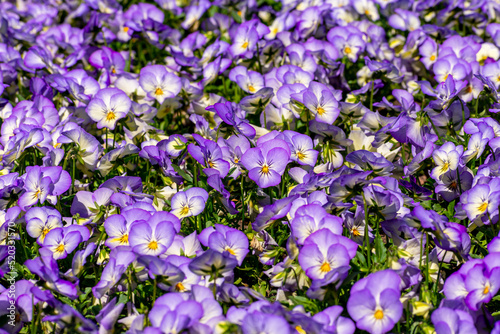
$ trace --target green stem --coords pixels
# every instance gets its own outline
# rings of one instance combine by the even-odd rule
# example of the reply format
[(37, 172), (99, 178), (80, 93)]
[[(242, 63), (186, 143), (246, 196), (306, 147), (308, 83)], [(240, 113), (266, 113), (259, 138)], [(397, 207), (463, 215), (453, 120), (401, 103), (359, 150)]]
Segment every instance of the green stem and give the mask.
[(369, 211), (364, 193), (365, 192), (362, 192), (364, 208), (365, 218), (365, 229), (364, 242), (367, 252), (367, 262), (368, 266), (371, 266), (371, 249), (369, 239)]
[(117, 136), (118, 124), (116, 124), (113, 134), (113, 142), (112, 146), (114, 150), (115, 147), (116, 139)]
[(128, 269), (128, 273), (127, 277), (128, 281), (128, 295), (129, 301), (134, 302), (133, 300), (132, 283), (132, 271), (129, 267)]
[(426, 250), (426, 278), (427, 286), (428, 286), (430, 278), (430, 274), (429, 273), (430, 269), (429, 260), (429, 237), (427, 231), (426, 233), (426, 246), (425, 244)]
[(153, 291), (153, 305), (155, 301), (156, 301), (157, 291), (157, 279), (156, 276), (154, 280)]
[(132, 53), (132, 37), (129, 42), (129, 53), (128, 58), (126, 62), (125, 70), (126, 72), (130, 72), (131, 65)]
[(71, 188), (72, 192), (75, 192), (74, 186), (75, 180), (76, 168), (76, 164), (75, 157), (73, 157), (72, 162), (72, 181)]
[(420, 251), (419, 268), (423, 267), (422, 266), (423, 250), (423, 240), (424, 232), (422, 232), (420, 243)]
[(460, 101), (462, 109), (462, 128), (464, 127), (465, 119), (465, 114), (463, 101), (459, 98), (458, 100)]
[(218, 276), (218, 271), (216, 268), (213, 275), (213, 293), (215, 298), (216, 296), (217, 289), (216, 280)]
[(105, 147), (107, 153), (108, 150), (108, 129), (106, 126), (105, 131)]
[(240, 175), (241, 179), (240, 185), (241, 193), (241, 201), (242, 205), (241, 212), (241, 224), (242, 230), (243, 232), (245, 228), (244, 224), (245, 218), (245, 206), (244, 187), (244, 175), (243, 173)]
[[(437, 279), (433, 287), (433, 295), (437, 297), (438, 296), (437, 292), (437, 288), (439, 283), (440, 275), (442, 268), (443, 263), (445, 258), (447, 254), (447, 251), (445, 251), (443, 258), (440, 263), (438, 272), (437, 277)], [(437, 304), (437, 299), (436, 302), (435, 300), (436, 304)]]
[(264, 124), (264, 128), (267, 129), (267, 121), (265, 107), (262, 112), (263, 112)]
[(405, 149), (405, 144), (403, 143), (402, 142), (401, 147), (403, 164), (406, 165)]
[(199, 235), (201, 233), (203, 229), (201, 220), (199, 215), (197, 215), (196, 217), (196, 221), (197, 231)]
[(310, 119), (310, 111), (306, 109), (307, 116), (306, 127), (306, 133), (309, 137), (310, 135), (309, 123)]
[(370, 111), (373, 111), (373, 103), (374, 87), (374, 80), (372, 80), (371, 85), (370, 102)]
[(477, 100), (476, 98), (475, 109), (475, 118), (478, 118), (478, 108), (480, 96), (478, 96)]
[(223, 84), (223, 89), (225, 96), (225, 98), (229, 98), (229, 95), (227, 89), (226, 80), (225, 76), (222, 76)]
[(22, 225), (20, 223), (18, 226), (20, 236), (20, 240), (21, 246), (23, 250), (24, 255), (26, 260), (30, 258), (28, 256), (27, 254), (27, 250), (26, 252), (27, 247), (25, 241), (24, 233), (22, 229)]
[(198, 185), (198, 176), (197, 167), (197, 163), (195, 160), (195, 163), (193, 165), (193, 174), (194, 186), (197, 187)]
[(439, 140), (441, 140), (441, 136), (440, 136), (438, 131), (437, 130), (437, 129), (432, 120), (430, 116), (428, 116), (428, 117), (433, 129), (438, 137)]
[(257, 67), (260, 74), (264, 73), (263, 72), (262, 70), (262, 66), (260, 62), (260, 52), (259, 47), (257, 42), (256, 46), (257, 50), (256, 51), (257, 63)]

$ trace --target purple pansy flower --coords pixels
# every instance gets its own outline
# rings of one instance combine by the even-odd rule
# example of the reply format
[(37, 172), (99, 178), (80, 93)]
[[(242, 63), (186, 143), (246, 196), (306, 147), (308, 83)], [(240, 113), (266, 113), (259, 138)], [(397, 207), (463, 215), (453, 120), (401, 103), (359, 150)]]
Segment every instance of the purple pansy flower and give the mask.
[(498, 187), (500, 180), (496, 179), (495, 178), (494, 183), (486, 184), (478, 184), (461, 196), (461, 202), (463, 203), (463, 207), (470, 220), (473, 220), (486, 214), (490, 217), (498, 217), (500, 198), (500, 191)]
[(291, 160), (295, 161), (301, 165), (315, 166), (319, 152), (316, 150), (314, 150), (314, 145), (312, 140), (309, 136), (291, 131), (288, 130), (284, 132), (286, 137), (285, 139), (290, 146), (291, 154)]
[(289, 161), (291, 154), (287, 143), (280, 139), (273, 139), (260, 146), (248, 149), (242, 157), (242, 163), (249, 172), (248, 177), (256, 182), (259, 187), (265, 188), (278, 185), (281, 181), (281, 177)]
[(26, 229), (29, 235), (34, 238), (37, 238), (37, 244), (42, 245), (47, 234), (53, 229), (58, 227), (62, 227), (61, 216), (58, 210), (50, 207), (33, 207), (27, 211), (25, 216), (26, 224)]
[(68, 172), (64, 170), (60, 166), (48, 167), (33, 166), (26, 168), (26, 173), (24, 176), (24, 187), (25, 191), (19, 199), (18, 203), (22, 210), (26, 210), (37, 203), (43, 203), (46, 199), (52, 204), (57, 204), (57, 197), (67, 191), (71, 185), (71, 178)]
[(315, 232), (322, 229), (327, 229), (336, 235), (342, 235), (343, 230), (342, 225), (342, 220), (338, 217), (328, 214), (324, 208), (320, 205), (315, 203), (311, 204), (303, 205), (294, 212), (294, 217), (290, 224), (293, 236), (301, 246), (309, 236)]
[(303, 104), (312, 114), (317, 122), (332, 124), (336, 120), (340, 113), (339, 104), (342, 95), (340, 91), (334, 90), (319, 82), (312, 81), (307, 89), (304, 90), (297, 94), (292, 94), (291, 98)]
[(244, 318), (241, 326), (243, 334), (272, 334), (278, 332), (282, 334), (290, 334), (290, 327), (288, 323), (285, 318), (277, 314), (261, 313), (263, 312), (255, 311), (247, 314)]
[(133, 208), (118, 214), (112, 215), (106, 219), (104, 223), (104, 227), (108, 238), (105, 243), (111, 250), (119, 246), (129, 246), (129, 236), (131, 229), (132, 225), (136, 222), (146, 222), (150, 217), (150, 213), (141, 209)]
[(392, 270), (388, 269), (374, 273), (356, 282), (351, 289), (350, 296), (347, 305), (348, 312), (356, 323), (357, 327), (370, 333), (384, 333), (389, 332), (400, 319), (403, 313), (403, 306), (400, 300), (400, 286), (401, 278)]
[(54, 259), (63, 259), (77, 247), (82, 240), (82, 236), (79, 231), (73, 230), (68, 227), (66, 228), (56, 227), (48, 232), (44, 239), (43, 246), (49, 249), (53, 253)]
[(249, 250), (248, 249), (249, 244), (248, 239), (244, 233), (233, 228), (218, 224), (214, 227), (208, 227), (201, 232), (199, 238), (200, 242), (205, 246), (222, 253), (222, 252), (227, 251), (238, 260), (238, 265), (241, 265)]
[(161, 65), (150, 65), (141, 69), (139, 81), (141, 86), (151, 99), (156, 99), (161, 105), (166, 99), (175, 97), (181, 90), (181, 79), (174, 74), (167, 71), (166, 67)]
[[(205, 109), (216, 113), (221, 118), (223, 122), (233, 127), (239, 133), (251, 139), (255, 138), (256, 131), (253, 126), (252, 127), (248, 121), (244, 119), (244, 115), (237, 116), (238, 107), (236, 103), (227, 102), (225, 103), (218, 103)], [(241, 115), (241, 109), (240, 112)]]
[(193, 187), (185, 191), (181, 191), (177, 193), (172, 197), (171, 202), (171, 213), (180, 218), (182, 218), (199, 215), (204, 210), (206, 201), (208, 200), (208, 195), (207, 191), (201, 188)]
[(198, 135), (193, 135), (200, 146), (198, 146), (192, 143), (188, 145), (188, 152), (194, 159), (207, 168), (212, 168), (218, 170), (220, 173), (221, 177), (225, 177), (229, 171), (230, 164), (224, 160), (223, 156), (222, 151), (218, 144), (211, 140), (205, 139)]
[(86, 109), (87, 114), (93, 121), (97, 122), (97, 129), (107, 128), (113, 130), (115, 127), (118, 120), (125, 117), (131, 108), (131, 100), (122, 90), (115, 88), (106, 88), (99, 91), (89, 103)]
[(92, 288), (92, 292), (95, 297), (100, 299), (121, 280), (122, 276), (125, 272), (130, 264), (134, 261), (136, 257), (134, 253), (130, 251), (121, 250), (119, 253), (112, 251), (110, 255), (110, 259), (101, 273), (100, 280), (97, 285)]
[(344, 267), (348, 267), (351, 259), (356, 255), (357, 244), (349, 239), (342, 236), (333, 234), (330, 230), (324, 228), (313, 233), (304, 241), (304, 245), (301, 249), (298, 257), (299, 263), (308, 276), (313, 279), (322, 279), (331, 272), (338, 268)]
[(189, 264), (189, 270), (194, 273), (201, 276), (210, 276), (215, 274), (220, 275), (231, 272), (238, 264), (237, 259), (227, 251), (225, 251), (222, 253), (212, 249), (209, 249), (203, 253), (192, 260)]
[(468, 333), (473, 334), (477, 333), (474, 321), (470, 314), (462, 310), (456, 309), (456, 310), (445, 307), (440, 307), (433, 312), (431, 316), (432, 323), (433, 323), (435, 328), (436, 334), (455, 333), (460, 334), (464, 334)]
[(178, 219), (172, 214), (165, 212), (159, 212), (150, 217), (147, 222), (145, 221), (135, 223), (130, 230), (128, 241), (134, 252), (143, 255), (152, 255), (156, 256), (165, 253), (172, 243), (173, 242), (176, 231), (174, 227), (178, 223)]

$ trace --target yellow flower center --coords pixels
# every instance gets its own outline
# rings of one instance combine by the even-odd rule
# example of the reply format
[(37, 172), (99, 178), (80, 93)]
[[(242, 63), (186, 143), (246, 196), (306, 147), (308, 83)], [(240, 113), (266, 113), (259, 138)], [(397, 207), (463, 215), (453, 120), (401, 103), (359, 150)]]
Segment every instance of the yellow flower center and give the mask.
[(237, 158), (235, 158), (234, 161), (235, 164), (239, 163), (239, 159)]
[(348, 45), (347, 47), (345, 47), (344, 52), (345, 54), (349, 54), (353, 51), (352, 50)]
[(329, 272), (331, 271), (331, 267), (329, 263), (325, 261), (321, 266), (320, 269), (321, 272)]
[(435, 61), (436, 59), (436, 55), (432, 55), (430, 58), (431, 61)]
[(448, 162), (446, 163), (441, 167), (441, 171), (442, 173), (446, 172), (449, 168), (449, 164)]
[(128, 234), (125, 234), (120, 237), (115, 239), (115, 241), (117, 241), (122, 244), (128, 244)]
[(361, 234), (358, 230), (357, 228), (353, 228), (351, 231), (354, 237), (355, 235), (356, 237), (361, 235)]
[(242, 11), (241, 10), (237, 12), (238, 16), (240, 16), (241, 18), (242, 14)]
[(367, 17), (370, 13), (369, 10), (365, 10), (364, 12), (366, 16), (367, 14)]
[(487, 210), (488, 206), (488, 202), (485, 202), (481, 204), (478, 208), (479, 211), (481, 212), (485, 212)]
[(326, 112), (320, 105), (319, 108), (318, 106), (316, 112), (317, 110), (317, 112), (320, 116)]
[(251, 93), (254, 93), (255, 92), (255, 88), (251, 85), (250, 86), (249, 84), (248, 89)]
[(242, 48), (246, 49), (248, 47), (249, 43), (250, 42), (245, 41), (242, 45)]
[(210, 160), (208, 160), (208, 164), (210, 168), (214, 168), (215, 164)]
[(130, 27), (123, 27), (123, 30), (124, 32), (128, 32), (129, 28)]
[(175, 285), (175, 289), (180, 292), (182, 292), (186, 290), (185, 286), (180, 282)]
[(50, 233), (50, 229), (46, 227), (44, 227), (41, 234), (42, 234), (43, 238), (44, 237), (48, 234), (49, 231)]
[(36, 189), (38, 190), (32, 195), (32, 199), (40, 198), (39, 197), (41, 193), (41, 190), (40, 189)]
[(227, 251), (232, 255), (236, 255), (236, 253), (228, 246), (226, 246), (225, 249), (225, 251)]
[(298, 156), (296, 157), (300, 160), (303, 160), (306, 156), (305, 154), (299, 151), (296, 155)]
[(148, 244), (148, 248), (152, 250), (156, 250), (158, 249), (158, 245), (157, 241), (154, 240), (152, 241)]
[(275, 34), (275, 36), (278, 32), (278, 28), (274, 28), (273, 30), (273, 34)]
[(483, 295), (484, 293), (485, 295), (489, 293), (489, 287), (490, 286), (486, 285), (483, 291)]
[(163, 91), (162, 88), (158, 87), (157, 89), (156, 87), (155, 94), (156, 95), (163, 95)]
[(295, 327), (295, 329), (298, 333), (303, 334), (307, 334), (305, 330), (299, 325)]
[(261, 171), (263, 174), (268, 174), (269, 172), (269, 166), (267, 165), (263, 165)]
[(187, 206), (185, 206), (181, 209), (180, 214), (183, 216), (187, 215), (189, 212), (189, 206), (185, 205)]
[(107, 121), (111, 121), (116, 119), (116, 114), (112, 111), (111, 111), (107, 113), (106, 118)]
[(65, 248), (64, 244), (60, 244), (56, 249), (55, 251), (60, 253), (64, 252)]
[(384, 314), (382, 310), (377, 310), (374, 314), (375, 319), (380, 320), (384, 318)]

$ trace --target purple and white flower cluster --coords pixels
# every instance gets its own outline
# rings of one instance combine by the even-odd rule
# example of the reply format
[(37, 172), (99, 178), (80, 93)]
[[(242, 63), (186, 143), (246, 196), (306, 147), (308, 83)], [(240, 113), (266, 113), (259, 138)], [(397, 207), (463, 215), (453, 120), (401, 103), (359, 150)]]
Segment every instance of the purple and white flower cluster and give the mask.
[(267, 0), (127, 1), (105, 0), (65, 1), (18, 0), (0, 4), (0, 333), (279, 333), (454, 333), (500, 333), (500, 14), (499, 1), (404, 0)]

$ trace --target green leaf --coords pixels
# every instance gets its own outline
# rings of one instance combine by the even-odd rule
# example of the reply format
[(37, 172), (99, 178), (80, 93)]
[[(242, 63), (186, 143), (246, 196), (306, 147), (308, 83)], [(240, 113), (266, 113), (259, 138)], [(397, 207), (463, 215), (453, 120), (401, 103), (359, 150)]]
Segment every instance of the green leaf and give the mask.
[(439, 213), (442, 212), (442, 208), (443, 209), (441, 205), (439, 203), (435, 203), (432, 207), (433, 210)]
[(192, 182), (193, 181), (192, 177), (185, 172), (178, 166), (174, 164), (172, 164), (173, 169), (182, 177), (183, 177), (184, 180), (188, 182)]
[(360, 266), (360, 267), (365, 268), (367, 267), (367, 264), (366, 259), (362, 252), (358, 251), (357, 252), (355, 259), (359, 262)]
[(320, 311), (320, 309), (316, 303), (312, 300), (306, 297), (302, 296), (289, 296), (289, 298), (294, 304), (295, 305), (303, 305), (306, 311), (311, 311), (314, 313), (316, 313)]
[(447, 210), (449, 214), (449, 215), (453, 216), (455, 212), (455, 200), (454, 200), (448, 204)]
[(237, 168), (238, 167), (234, 167), (230, 169), (227, 175), (228, 178), (230, 174), (231, 175)]
[(387, 257), (387, 249), (386, 249), (381, 237), (379, 235), (375, 240), (375, 252), (379, 263), (383, 263), (386, 261)]
[(426, 209), (426, 210), (430, 210), (432, 205), (432, 201), (428, 200), (430, 201), (423, 201), (420, 203), (422, 207)]
[(121, 294), (119, 297), (117, 304), (117, 305), (121, 303), (125, 304), (126, 303), (129, 301), (128, 296), (125, 294)]

